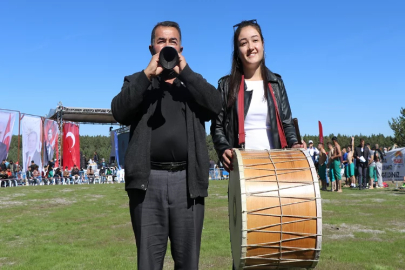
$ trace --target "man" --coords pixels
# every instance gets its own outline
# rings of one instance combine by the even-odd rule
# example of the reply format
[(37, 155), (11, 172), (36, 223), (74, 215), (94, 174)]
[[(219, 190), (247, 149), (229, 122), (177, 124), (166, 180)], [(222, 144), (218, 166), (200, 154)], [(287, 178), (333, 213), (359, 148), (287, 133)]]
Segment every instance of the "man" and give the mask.
[(377, 179), (377, 183), (376, 188), (381, 188), (383, 187), (382, 176), (382, 163), (384, 154), (382, 152), (379, 148), (379, 144), (375, 144), (375, 148), (374, 157), (376, 172)]
[(101, 165), (103, 167), (107, 167), (107, 165), (104, 158), (102, 158)]
[[(25, 159), (27, 166), (28, 167), (31, 162), (32, 161), (34, 160), (38, 162), (42, 161), (41, 160), (41, 154), (37, 151), (38, 139), (37, 133), (34, 131), (33, 131), (28, 134), (27, 145), (28, 150), (25, 154)], [(40, 163), (38, 164), (41, 165)]]
[(89, 184), (93, 183), (94, 181), (94, 169), (93, 171), (92, 166), (88, 166), (87, 172), (86, 173), (88, 178)]
[(29, 165), (27, 172), (26, 170), (26, 175), (27, 183), (28, 185), (32, 184), (32, 185), (34, 184), (33, 179), (32, 171), (30, 166)]
[[(125, 159), (125, 183), (129, 198), (131, 219), (136, 240), (137, 250), (138, 269), (162, 269), (168, 240), (170, 238), (172, 255), (176, 269), (198, 269), (199, 254), (204, 213), (204, 199), (207, 195), (209, 166), (209, 160), (206, 145), (206, 133), (204, 123), (217, 115), (221, 108), (221, 97), (218, 91), (200, 75), (191, 70), (182, 52), (180, 28), (176, 22), (165, 21), (157, 24), (152, 30), (150, 50), (152, 58), (148, 66), (142, 71), (126, 77), (121, 91), (112, 101), (112, 112), (115, 119), (123, 125), (131, 125), (130, 140)], [(166, 45), (177, 49), (179, 60), (177, 64), (172, 70), (164, 70), (159, 63), (159, 53)]]
[(328, 142), (327, 144), (329, 151), (327, 154), (327, 158), (328, 162), (327, 163), (327, 168), (330, 170), (327, 172), (331, 183), (331, 192), (334, 192), (336, 189), (336, 184), (334, 174), (334, 169), (332, 165), (332, 157), (334, 150), (332, 142)]
[(314, 148), (313, 141), (311, 140), (309, 140), (308, 145), (308, 152), (312, 159), (314, 163), (315, 167), (319, 167), (317, 166), (318, 164), (318, 158), (320, 154), (319, 150), (315, 147)]
[(52, 141), (53, 137), (53, 132), (52, 127), (49, 127), (49, 129), (47, 133), (47, 138), (45, 142), (45, 147), (44, 160), (44, 164), (48, 164), (50, 162), (52, 162), (54, 154), (55, 141)]
[(341, 158), (342, 154), (341, 149), (336, 137), (335, 135), (332, 139), (332, 140), (334, 147), (333, 152), (331, 156), (331, 165), (333, 169), (334, 177), (336, 181), (336, 191), (338, 192), (342, 192), (341, 185)]
[(55, 167), (56, 159), (52, 159), (48, 161), (47, 166), (50, 168), (48, 169), (53, 169)]
[(351, 188), (354, 188), (355, 186), (355, 169), (353, 159), (353, 152), (350, 144), (350, 146), (347, 147), (347, 161), (346, 172), (346, 176), (349, 180), (348, 184), (349, 184)]
[(74, 166), (71, 171), (71, 177), (74, 179), (74, 183), (79, 184), (80, 176), (79, 168), (78, 168), (76, 164), (74, 164)]
[(93, 161), (98, 164), (99, 160), (99, 158), (97, 152), (96, 151), (94, 152)]
[(39, 167), (37, 164), (36, 165), (34, 160), (31, 160), (31, 165), (29, 166), (33, 169), (30, 171), (34, 172), (34, 170), (38, 170), (39, 168)]
[(65, 170), (63, 172), (63, 176), (65, 183), (70, 184), (70, 178), (71, 180), (69, 169), (68, 171), (68, 166), (65, 166)]
[(369, 155), (369, 151), (367, 147), (365, 147), (365, 143), (363, 138), (360, 139), (360, 144), (359, 146), (355, 148), (354, 155), (355, 160), (356, 158), (356, 165), (358, 172), (358, 180), (359, 190), (362, 190), (366, 188), (367, 182), (367, 170), (368, 164), (367, 159)]
[(0, 168), (2, 171), (6, 171), (7, 169), (6, 161), (7, 160), (3, 159), (1, 165), (0, 164)]
[(56, 185), (58, 185), (62, 183), (64, 182), (62, 180), (61, 182), (62, 176), (62, 172), (60, 168), (58, 167), (57, 167), (54, 174), (55, 182)]
[(86, 168), (87, 166), (87, 161), (84, 153), (83, 154), (82, 152), (80, 161), (80, 165), (82, 168)]
[(105, 168), (103, 165), (99, 170), (100, 182), (105, 183), (106, 183)]
[(324, 147), (323, 143), (319, 143), (318, 146), (319, 153), (318, 166), (319, 164), (318, 172), (320, 180), (321, 180), (322, 186), (321, 190), (327, 191), (326, 170), (326, 164), (327, 154), (324, 148)]

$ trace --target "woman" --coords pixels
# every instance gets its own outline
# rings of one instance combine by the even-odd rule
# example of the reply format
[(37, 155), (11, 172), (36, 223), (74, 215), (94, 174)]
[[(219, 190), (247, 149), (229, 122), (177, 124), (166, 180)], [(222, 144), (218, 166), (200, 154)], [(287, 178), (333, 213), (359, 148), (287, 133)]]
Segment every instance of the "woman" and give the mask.
[[(255, 20), (250, 21), (244, 21), (234, 26), (235, 31), (233, 42), (234, 48), (232, 62), (231, 74), (220, 79), (218, 88), (221, 93), (223, 104), (221, 112), (213, 121), (211, 128), (211, 133), (216, 151), (226, 170), (232, 170), (232, 148), (261, 149), (278, 149), (287, 147), (300, 148), (306, 146), (298, 143), (287, 95), (281, 76), (270, 71), (265, 65), (264, 40), (261, 29)], [(244, 118), (240, 115), (243, 107)]]

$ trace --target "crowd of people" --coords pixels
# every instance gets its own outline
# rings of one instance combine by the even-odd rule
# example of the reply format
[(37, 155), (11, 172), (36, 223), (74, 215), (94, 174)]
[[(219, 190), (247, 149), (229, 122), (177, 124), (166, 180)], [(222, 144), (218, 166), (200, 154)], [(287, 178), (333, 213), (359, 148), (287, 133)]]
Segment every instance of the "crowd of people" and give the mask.
[[(384, 188), (384, 184), (382, 178), (382, 162), (387, 152), (398, 147), (395, 143), (393, 147), (381, 147), (376, 143), (372, 148), (369, 143), (365, 143), (364, 139), (360, 139), (360, 144), (354, 147), (354, 137), (352, 137), (350, 145), (341, 147), (338, 141), (337, 137), (333, 137), (331, 142), (327, 142), (327, 148), (325, 149), (324, 144), (320, 142), (316, 148), (311, 139), (308, 143), (308, 152), (313, 160), (318, 173), (318, 177), (321, 182), (321, 190), (325, 191), (330, 189), (333, 192), (342, 192), (342, 187), (358, 188), (359, 190), (379, 188)], [(346, 179), (342, 183), (342, 177)]]
[(124, 182), (124, 170), (120, 170), (117, 166), (106, 164), (104, 157), (99, 162), (97, 153), (95, 153), (96, 159), (82, 162), (83, 165), (80, 169), (76, 164), (70, 170), (66, 165), (65, 168), (56, 166), (56, 159), (49, 161), (47, 165), (41, 170), (33, 159), (25, 172), (17, 162), (15, 163), (11, 160), (3, 160), (0, 166), (0, 181), (1, 187), (25, 185), (52, 185), (75, 184), (81, 184), (85, 183), (92, 184), (97, 182), (100, 183), (113, 183)]

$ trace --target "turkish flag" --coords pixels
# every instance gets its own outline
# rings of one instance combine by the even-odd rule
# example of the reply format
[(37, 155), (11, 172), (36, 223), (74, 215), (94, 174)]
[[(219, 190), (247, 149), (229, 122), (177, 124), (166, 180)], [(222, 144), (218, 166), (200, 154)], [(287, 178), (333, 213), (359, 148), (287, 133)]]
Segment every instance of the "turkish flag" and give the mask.
[(80, 145), (79, 130), (79, 126), (75, 124), (69, 123), (65, 123), (63, 129), (63, 166), (65, 167), (67, 166), (69, 170), (73, 168), (74, 165), (77, 165), (80, 169)]

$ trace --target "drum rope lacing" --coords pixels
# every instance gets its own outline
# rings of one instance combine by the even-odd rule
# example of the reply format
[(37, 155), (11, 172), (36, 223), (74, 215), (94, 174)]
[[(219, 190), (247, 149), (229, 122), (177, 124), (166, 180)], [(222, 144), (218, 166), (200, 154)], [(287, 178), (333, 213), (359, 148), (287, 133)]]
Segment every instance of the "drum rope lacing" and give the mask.
[(279, 199), (280, 211), (280, 242), (279, 247), (280, 253), (279, 251), (278, 269), (280, 265), (280, 261), (282, 260), (282, 233), (283, 235), (282, 230), (283, 223), (282, 225), (283, 213), (283, 209), (281, 206), (282, 202), (281, 201), (280, 195), (281, 197), (280, 190), (280, 185), (278, 181), (278, 177), (277, 170), (276, 166), (274, 162), (271, 154), (269, 150), (268, 149), (268, 154), (271, 162), (274, 167), (274, 171), (276, 175), (276, 178), (278, 190)]
[[(283, 232), (282, 228), (283, 224), (290, 224), (313, 220), (316, 220), (320, 217), (313, 216), (284, 215), (282, 206), (285, 206), (315, 201), (321, 197), (307, 197), (285, 196), (281, 196), (280, 191), (282, 190), (313, 185), (313, 181), (304, 182), (292, 181), (283, 181), (278, 179), (278, 175), (288, 174), (310, 170), (312, 168), (290, 168), (288, 169), (276, 168), (276, 164), (286, 163), (290, 162), (293, 156), (283, 157), (278, 156), (274, 158), (278, 160), (286, 160), (274, 162), (271, 152), (268, 150), (268, 156), (262, 156), (244, 157), (244, 159), (263, 159), (270, 158), (271, 162), (261, 163), (257, 163), (253, 165), (242, 165), (246, 169), (252, 170), (273, 171), (274, 174), (263, 175), (254, 177), (245, 177), (244, 180), (254, 182), (276, 182), (278, 189), (276, 190), (272, 189), (270, 190), (242, 193), (246, 195), (258, 197), (279, 197), (279, 205), (262, 208), (246, 211), (247, 215), (256, 215), (280, 217), (280, 223), (248, 229), (243, 231), (250, 232), (273, 233), (280, 233), (280, 240), (278, 241), (257, 244), (243, 245), (243, 247), (278, 248), (280, 252), (264, 254), (257, 256), (246, 257), (241, 259), (248, 259), (270, 261), (277, 261), (279, 264), (270, 263), (248, 266), (243, 267), (246, 268), (254, 268), (262, 266), (276, 266), (280, 268), (281, 264), (296, 262), (318, 261), (319, 260), (297, 259), (282, 258), (282, 254), (307, 251), (320, 251), (320, 249), (283, 246), (282, 243), (285, 242), (298, 240), (310, 237), (315, 237), (322, 236), (319, 234), (291, 232)], [(271, 214), (255, 213), (257, 212), (274, 208), (280, 208), (280, 214)], [(301, 199), (302, 201), (290, 203), (282, 204), (281, 200), (282, 198)], [(276, 179), (272, 181), (259, 181), (254, 179), (264, 178), (265, 177), (275, 177)], [(274, 169), (254, 168), (261, 165), (273, 165)], [(298, 218), (302, 218), (298, 220), (283, 222), (283, 217)], [(280, 188), (280, 183), (299, 184), (293, 186)], [(276, 226), (280, 226), (280, 231), (270, 231), (264, 230)], [(297, 237), (286, 239), (282, 238), (283, 234), (293, 235), (297, 235)], [(274, 195), (263, 195), (266, 193), (278, 191), (278, 196)], [(307, 161), (307, 158), (297, 158), (293, 161)], [(268, 256), (276, 256), (280, 258), (264, 258)], [(290, 249), (290, 251), (281, 251), (284, 249)], [(289, 172), (277, 173), (280, 171), (287, 171)]]

